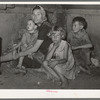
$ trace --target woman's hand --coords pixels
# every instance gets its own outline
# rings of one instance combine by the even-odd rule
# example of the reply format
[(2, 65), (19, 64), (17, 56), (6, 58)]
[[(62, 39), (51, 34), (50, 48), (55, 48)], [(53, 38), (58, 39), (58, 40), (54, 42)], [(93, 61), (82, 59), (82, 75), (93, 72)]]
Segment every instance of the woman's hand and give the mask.
[(59, 62), (55, 60), (53, 61), (49, 61), (48, 64), (51, 68), (54, 68), (58, 63)]

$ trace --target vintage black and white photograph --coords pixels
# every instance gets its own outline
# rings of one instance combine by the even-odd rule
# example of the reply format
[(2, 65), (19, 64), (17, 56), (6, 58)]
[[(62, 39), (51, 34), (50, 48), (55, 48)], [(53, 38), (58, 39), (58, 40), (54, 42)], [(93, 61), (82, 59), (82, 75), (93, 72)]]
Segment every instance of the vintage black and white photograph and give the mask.
[(76, 5), (70, 4), (30, 4), (0, 4), (0, 89), (76, 89), (100, 89), (100, 5), (84, 5), (80, 4), (80, 5), (74, 4)]

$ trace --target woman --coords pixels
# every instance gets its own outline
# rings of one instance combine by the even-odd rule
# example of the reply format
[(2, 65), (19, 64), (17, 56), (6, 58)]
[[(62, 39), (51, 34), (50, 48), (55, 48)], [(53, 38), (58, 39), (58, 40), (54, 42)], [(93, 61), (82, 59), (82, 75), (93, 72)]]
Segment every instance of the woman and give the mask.
[[(27, 56), (24, 58), (23, 65), (23, 66), (28, 67), (30, 67), (34, 65), (34, 60), (35, 60), (36, 63), (35, 64), (37, 63), (37, 60), (39, 61), (38, 57), (37, 59), (38, 60), (34, 59), (33, 60), (27, 57), (28, 54), (33, 53), (37, 53), (35, 52), (39, 51), (39, 54), (42, 55), (46, 55), (48, 50), (47, 50), (52, 41), (51, 40), (48, 36), (49, 31), (51, 30), (51, 26), (50, 25), (47, 21), (46, 13), (44, 9), (40, 6), (37, 6), (33, 8), (32, 13), (32, 18), (36, 25), (37, 23), (39, 31), (38, 34), (38, 38), (36, 42), (33, 47), (30, 48), (26, 50), (19, 53), (11, 53), (5, 56), (2, 56), (1, 58), (1, 62), (4, 61), (6, 61), (16, 59), (20, 57)], [(39, 63), (38, 66), (40, 65)], [(42, 59), (43, 61), (43, 58)]]
[[(51, 26), (47, 21), (47, 19), (45, 11), (41, 6), (35, 6), (37, 7), (33, 8), (32, 13), (32, 18), (34, 22), (38, 25), (38, 30), (39, 30), (38, 34), (38, 38), (34, 46), (31, 48), (23, 52), (21, 52), (15, 56), (15, 59), (20, 57), (28, 55), (30, 53), (37, 53), (35, 54), (34, 54), (33, 59), (31, 59), (27, 57), (25, 57), (23, 64), (23, 66), (28, 67), (35, 66), (36, 68), (41, 66), (40, 65), (39, 63), (43, 63), (41, 62), (43, 61), (45, 56), (46, 56), (48, 49), (48, 48), (52, 41), (51, 40), (48, 36), (49, 31), (51, 30)], [(35, 56), (39, 55), (38, 56), (38, 57)], [(40, 52), (37, 52), (38, 51)]]

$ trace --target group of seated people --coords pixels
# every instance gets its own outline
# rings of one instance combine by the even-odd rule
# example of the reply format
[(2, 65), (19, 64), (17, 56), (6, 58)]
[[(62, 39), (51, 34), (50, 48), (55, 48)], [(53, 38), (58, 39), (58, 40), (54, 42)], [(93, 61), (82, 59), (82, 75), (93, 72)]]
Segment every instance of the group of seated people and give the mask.
[[(65, 31), (62, 27), (55, 25), (56, 26), (51, 26), (47, 19), (45, 10), (41, 6), (37, 6), (33, 8), (32, 13), (32, 19), (28, 20), (26, 30), (22, 37), (21, 41), (15, 46), (14, 45), (13, 51), (5, 55), (3, 55), (0, 57), (0, 61), (1, 63), (7, 61), (16, 60), (16, 59), (20, 60), (18, 62), (17, 68), (26, 71), (27, 66), (28, 67), (33, 67), (38, 68), (42, 70), (46, 73), (47, 77), (61, 82), (61, 84), (62, 88), (66, 86), (68, 83), (67, 79), (75, 79), (76, 74), (81, 70), (86, 73), (90, 74), (90, 67), (89, 67), (91, 63), (90, 60), (90, 52), (91, 54), (90, 48), (92, 48), (92, 44), (86, 32), (87, 24), (86, 20), (83, 17), (79, 16), (75, 17), (72, 21), (72, 30), (66, 37), (66, 33)], [(67, 41), (66, 39), (67, 36)]]

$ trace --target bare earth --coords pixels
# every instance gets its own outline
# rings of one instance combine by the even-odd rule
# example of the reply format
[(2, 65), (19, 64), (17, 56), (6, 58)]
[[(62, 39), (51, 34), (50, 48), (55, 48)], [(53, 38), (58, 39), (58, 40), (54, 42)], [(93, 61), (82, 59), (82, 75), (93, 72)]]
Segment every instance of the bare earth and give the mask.
[[(61, 89), (61, 88), (58, 84), (57, 82), (53, 82), (52, 80), (47, 80), (46, 78), (46, 74), (42, 72), (38, 72), (31, 68), (28, 68), (27, 70), (27, 74), (23, 75), (24, 74), (15, 74), (14, 70), (15, 72), (14, 68), (9, 67), (8, 68), (6, 64), (4, 64), (1, 66), (2, 74), (1, 76), (0, 74), (0, 89)], [(65, 89), (100, 89), (100, 68), (95, 68), (97, 69), (94, 69), (91, 75), (87, 75), (87, 74), (82, 72), (78, 74), (78, 75), (75, 80), (69, 80), (69, 86), (66, 86)]]

